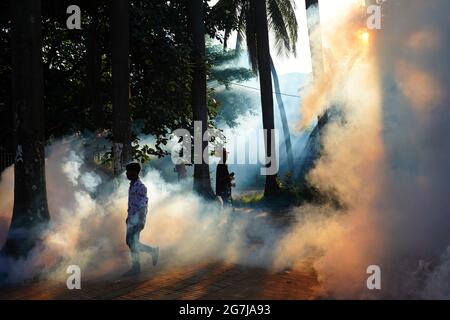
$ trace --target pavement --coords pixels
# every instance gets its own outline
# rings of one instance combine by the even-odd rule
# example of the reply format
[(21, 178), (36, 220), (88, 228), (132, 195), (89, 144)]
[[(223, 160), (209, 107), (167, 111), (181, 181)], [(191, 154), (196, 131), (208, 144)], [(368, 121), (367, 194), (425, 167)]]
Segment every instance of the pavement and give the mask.
[[(299, 269), (298, 265), (295, 270), (285, 270), (277, 272), (266, 268), (219, 261), (209, 261), (187, 265), (170, 266), (163, 257), (155, 268), (149, 262), (143, 265), (142, 272), (137, 276), (125, 278), (119, 276), (110, 276), (105, 279), (83, 279), (80, 289), (68, 290), (65, 279), (60, 280), (50, 279), (5, 286), (0, 286), (0, 299), (23, 299), (27, 300), (56, 299), (68, 300), (101, 299), (178, 300), (247, 300), (262, 300), (266, 299), (283, 300), (300, 300), (320, 298), (320, 285), (311, 261), (304, 261)], [(272, 224), (289, 226), (292, 217), (287, 214), (280, 213), (270, 219)]]
[(0, 299), (23, 299), (27, 300), (58, 299), (68, 300), (75, 299), (79, 300), (88, 299), (104, 299), (175, 300), (214, 300), (241, 300), (252, 299), (297, 300), (314, 299), (318, 297), (319, 284), (314, 269), (305, 267), (303, 271), (284, 271), (275, 273), (262, 268), (220, 263), (202, 264), (179, 268), (173, 270), (156, 272), (144, 272), (138, 277), (123, 279), (113, 279), (106, 281), (95, 281), (83, 282), (80, 290), (69, 290), (64, 282), (44, 281), (0, 288)]

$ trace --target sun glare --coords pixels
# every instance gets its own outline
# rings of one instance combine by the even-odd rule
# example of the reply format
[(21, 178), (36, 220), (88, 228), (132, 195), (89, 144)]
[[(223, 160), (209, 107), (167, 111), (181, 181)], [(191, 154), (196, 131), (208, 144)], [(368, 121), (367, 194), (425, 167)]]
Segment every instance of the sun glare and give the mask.
[(368, 44), (370, 40), (370, 34), (369, 32), (365, 30), (361, 30), (358, 35), (359, 39), (365, 44)]

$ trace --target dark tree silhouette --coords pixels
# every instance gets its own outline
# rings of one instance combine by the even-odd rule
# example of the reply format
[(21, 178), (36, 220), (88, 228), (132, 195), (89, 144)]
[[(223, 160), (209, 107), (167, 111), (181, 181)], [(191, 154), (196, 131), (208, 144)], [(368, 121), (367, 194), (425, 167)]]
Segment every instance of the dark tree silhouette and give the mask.
[(116, 175), (120, 174), (124, 167), (131, 159), (131, 145), (130, 122), (129, 97), (129, 41), (130, 37), (129, 18), (129, 0), (116, 0), (111, 2), (112, 17), (111, 21), (112, 35), (112, 69), (113, 91), (113, 151), (114, 173)]
[[(205, 48), (205, 28), (203, 0), (191, 0), (189, 6), (189, 14), (190, 26), (192, 37), (192, 52), (193, 66), (191, 92), (193, 113), (193, 120), (201, 123), (201, 130), (195, 130), (202, 135), (201, 139), (208, 128), (207, 90), (206, 73)], [(203, 151), (208, 148), (208, 141), (202, 141), (201, 155), (199, 152), (194, 152), (194, 159), (196, 163), (194, 166), (194, 190), (203, 196), (210, 198), (214, 195), (211, 186), (209, 167), (203, 156)], [(197, 141), (199, 140), (197, 136)]]
[[(267, 11), (266, 15), (268, 19), (269, 25), (268, 26), (275, 36), (275, 45), (278, 55), (291, 53), (296, 54), (296, 44), (298, 36), (298, 24), (295, 13), (295, 4), (293, 0), (266, 0)], [(257, 60), (257, 46), (255, 34), (255, 23), (254, 10), (251, 6), (249, 0), (219, 0), (214, 7), (215, 12), (221, 12), (225, 15), (231, 15), (232, 19), (224, 19), (234, 22), (237, 33), (237, 38), (235, 50), (236, 57), (240, 55), (244, 33), (246, 36), (246, 43), (250, 62), (254, 71), (257, 72), (258, 65)], [(276, 93), (277, 104), (279, 109), (283, 129), (283, 133), (289, 170), (293, 172), (294, 169), (291, 136), (283, 101), (281, 95)], [(281, 90), (275, 66), (271, 58), (271, 69), (275, 91), (280, 94)]]
[(288, 165), (289, 170), (292, 172), (294, 171), (294, 162), (293, 158), (291, 138), (290, 133), (289, 126), (283, 101), (281, 95), (281, 90), (278, 76), (272, 57), (271, 59), (271, 69), (274, 86), (276, 94), (277, 103), (279, 107), (280, 116), (282, 124), (284, 139), (286, 150)]
[[(251, 7), (254, 8), (255, 16), (255, 27), (257, 59), (259, 76), (260, 82), (263, 123), (263, 128), (268, 131), (265, 143), (266, 147), (266, 156), (269, 158), (276, 159), (276, 149), (272, 147), (272, 141), (273, 137), (271, 133), (274, 129), (273, 94), (271, 72), (271, 61), (267, 18), (266, 1), (251, 0)], [(266, 197), (271, 197), (276, 196), (279, 192), (279, 187), (276, 180), (277, 174), (275, 173), (266, 176), (264, 195)]]
[(16, 152), (14, 172), (14, 205), (12, 218), (7, 240), (2, 251), (5, 255), (16, 256), (25, 256), (35, 244), (39, 236), (39, 232), (50, 219), (47, 202), (45, 171), (45, 149), (43, 87), (42, 41), (41, 24), (41, 0), (25, 0), (21, 1), (11, 0), (12, 24), (12, 98), (14, 137)]
[(93, 123), (98, 130), (105, 127), (105, 120), (102, 102), (100, 85), (101, 81), (101, 49), (99, 33), (99, 24), (98, 7), (99, 5), (98, 0), (91, 0), (88, 8), (90, 17), (90, 21), (87, 32), (87, 43), (86, 47), (87, 55), (87, 66), (86, 70), (87, 74), (86, 81), (86, 85), (87, 103), (90, 114), (94, 119)]

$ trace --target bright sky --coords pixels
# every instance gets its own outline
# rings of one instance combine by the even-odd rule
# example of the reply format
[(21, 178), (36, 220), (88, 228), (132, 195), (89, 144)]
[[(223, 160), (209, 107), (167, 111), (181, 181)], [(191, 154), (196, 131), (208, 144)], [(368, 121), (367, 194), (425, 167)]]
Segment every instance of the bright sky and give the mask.
[[(311, 73), (311, 64), (309, 44), (307, 25), (306, 17), (305, 2), (304, 0), (296, 0), (296, 15), (299, 26), (298, 35), (297, 52), (297, 56), (283, 57), (285, 56), (278, 57), (274, 48), (272, 51), (272, 56), (279, 75), (296, 72), (301, 73)], [(321, 23), (324, 24), (328, 20), (336, 16), (340, 12), (344, 12), (348, 5), (364, 1), (365, 0), (320, 0), (320, 7)], [(236, 34), (233, 34), (229, 41), (229, 47), (234, 49), (236, 38)], [(212, 7), (218, 0), (210, 0), (209, 3)]]

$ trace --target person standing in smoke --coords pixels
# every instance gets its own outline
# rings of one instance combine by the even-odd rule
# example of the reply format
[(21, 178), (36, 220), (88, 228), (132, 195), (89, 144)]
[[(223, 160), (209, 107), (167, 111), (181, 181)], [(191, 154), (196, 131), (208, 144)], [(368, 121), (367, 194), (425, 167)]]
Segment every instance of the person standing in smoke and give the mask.
[(182, 142), (183, 142), (183, 137), (179, 137), (178, 143), (174, 151), (175, 153), (176, 151), (175, 166), (175, 171), (177, 172), (178, 176), (178, 181), (180, 182), (187, 178), (186, 161), (185, 157), (184, 159), (185, 148)]
[(156, 265), (159, 257), (159, 247), (152, 247), (141, 243), (139, 239), (141, 231), (143, 230), (145, 225), (148, 206), (147, 188), (146, 187), (139, 178), (141, 167), (139, 163), (131, 163), (126, 166), (126, 176), (130, 181), (128, 205), (128, 215), (126, 221), (127, 228), (126, 241), (131, 253), (132, 267), (125, 275), (129, 275), (138, 274), (140, 271), (140, 251), (145, 252), (152, 255), (153, 265)]
[(228, 165), (226, 164), (227, 158), (227, 152), (225, 148), (223, 148), (221, 154), (220, 153), (221, 158), (217, 166), (216, 175), (216, 195), (222, 199), (224, 206), (232, 206), (232, 198), (231, 189), (234, 184), (234, 173), (229, 174)]

